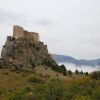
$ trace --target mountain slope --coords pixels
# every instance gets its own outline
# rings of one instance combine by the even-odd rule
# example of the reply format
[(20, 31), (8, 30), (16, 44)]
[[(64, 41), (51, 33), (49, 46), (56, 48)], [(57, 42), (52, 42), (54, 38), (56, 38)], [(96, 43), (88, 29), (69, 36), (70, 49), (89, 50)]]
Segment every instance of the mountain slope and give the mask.
[(58, 63), (70, 63), (74, 64), (78, 66), (84, 65), (89, 66), (93, 66), (100, 65), (100, 59), (88, 60), (83, 59), (79, 60), (74, 58), (70, 56), (68, 56), (62, 55), (54, 54), (53, 55), (54, 60)]

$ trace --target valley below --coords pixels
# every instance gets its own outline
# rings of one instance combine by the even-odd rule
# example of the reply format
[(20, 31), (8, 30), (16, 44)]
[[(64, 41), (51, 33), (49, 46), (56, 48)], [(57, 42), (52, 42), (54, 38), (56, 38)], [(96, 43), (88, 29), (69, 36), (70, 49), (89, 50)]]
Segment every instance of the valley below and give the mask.
[(82, 65), (78, 66), (74, 64), (70, 63), (59, 63), (59, 65), (60, 65), (64, 64), (67, 70), (72, 70), (70, 71), (75, 72), (76, 69), (80, 71), (89, 72), (90, 73), (96, 71), (100, 71), (100, 66), (96, 65), (97, 66), (90, 66)]

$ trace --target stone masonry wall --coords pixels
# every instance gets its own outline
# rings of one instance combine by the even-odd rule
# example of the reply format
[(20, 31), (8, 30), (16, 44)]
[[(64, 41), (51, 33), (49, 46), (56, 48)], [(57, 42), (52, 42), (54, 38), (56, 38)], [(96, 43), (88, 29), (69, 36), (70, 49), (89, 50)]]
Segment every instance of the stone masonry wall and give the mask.
[(21, 37), (26, 39), (30, 41), (37, 42), (39, 42), (39, 34), (35, 32), (29, 32), (25, 30), (21, 27), (16, 25), (14, 25), (13, 30), (13, 37), (17, 38)]
[(14, 24), (13, 31), (13, 37), (19, 38), (17, 37), (24, 37), (23, 28), (19, 26), (15, 25)]

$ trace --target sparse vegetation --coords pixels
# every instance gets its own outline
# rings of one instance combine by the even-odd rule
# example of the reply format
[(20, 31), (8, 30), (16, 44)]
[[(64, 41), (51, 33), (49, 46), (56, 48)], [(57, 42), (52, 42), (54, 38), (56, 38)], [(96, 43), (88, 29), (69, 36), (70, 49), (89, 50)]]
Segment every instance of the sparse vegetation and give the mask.
[(88, 72), (85, 72), (85, 75), (88, 76), (89, 75)]
[(43, 83), (43, 80), (36, 76), (37, 75), (34, 75), (30, 76), (28, 80), (30, 81), (28, 82), (35, 83)]
[(96, 80), (100, 80), (100, 71), (96, 71), (91, 74), (91, 78)]
[[(42, 75), (44, 73), (39, 74), (35, 73), (32, 69), (32, 71), (22, 71), (19, 73), (16, 72), (19, 70), (11, 71), (8, 69), (3, 69), (0, 73), (0, 99), (3, 100), (99, 100), (100, 98), (100, 80), (96, 77), (100, 75), (99, 72), (95, 72), (87, 76), (84, 74), (76, 74), (71, 72), (71, 70), (65, 71), (67, 72), (67, 76), (65, 76), (61, 77), (61, 74), (63, 75), (63, 73), (60, 73), (55, 72), (55, 79), (53, 74), (51, 77), (49, 73), (47, 73), (44, 75)], [(44, 67), (44, 71), (45, 72), (49, 72), (50, 69), (51, 68), (45, 69), (48, 67)], [(45, 76), (48, 74), (49, 76), (50, 77)], [(8, 74), (3, 74), (5, 73), (10, 73)]]
[(81, 71), (80, 74), (83, 74), (83, 71)]
[(76, 68), (75, 73), (78, 74), (79, 74), (79, 72)]
[[(54, 79), (50, 79), (45, 83), (31, 86), (30, 88), (25, 88), (27, 87), (20, 89), (18, 89), (14, 91), (9, 92), (9, 93), (4, 96), (5, 99), (3, 100), (31, 100), (31, 99), (33, 100), (99, 100), (100, 98), (100, 88), (99, 83), (97, 80), (94, 86), (94, 89), (92, 86), (91, 88), (92, 84), (90, 81), (92, 80), (88, 79), (83, 79), (85, 80), (81, 79), (80, 81), (76, 80), (72, 80), (70, 83), (70, 81), (67, 83), (64, 82), (59, 79), (52, 78)], [(30, 99), (28, 98), (32, 98)]]
[(68, 70), (68, 75), (71, 76), (73, 74), (71, 70)]

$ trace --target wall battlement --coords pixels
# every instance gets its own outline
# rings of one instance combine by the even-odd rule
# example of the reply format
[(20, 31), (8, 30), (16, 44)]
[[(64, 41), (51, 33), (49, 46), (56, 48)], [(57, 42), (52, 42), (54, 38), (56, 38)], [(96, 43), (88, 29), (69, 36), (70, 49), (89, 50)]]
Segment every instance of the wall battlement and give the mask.
[(13, 37), (18, 38), (24, 38), (30, 41), (37, 42), (39, 42), (39, 34), (35, 32), (29, 32), (23, 29), (24, 28), (16, 25), (14, 25), (13, 28)]

